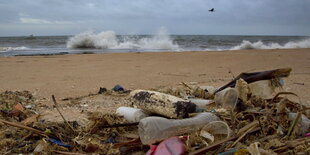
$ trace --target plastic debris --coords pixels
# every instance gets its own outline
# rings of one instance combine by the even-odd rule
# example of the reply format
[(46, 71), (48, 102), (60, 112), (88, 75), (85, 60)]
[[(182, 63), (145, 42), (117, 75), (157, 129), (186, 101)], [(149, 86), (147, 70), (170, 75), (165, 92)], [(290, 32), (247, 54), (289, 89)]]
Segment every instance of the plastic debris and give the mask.
[(274, 96), (273, 95), (275, 92), (276, 87), (272, 85), (272, 84), (271, 80), (262, 80), (260, 81), (259, 81), (249, 84), (249, 88), (252, 96), (256, 96), (264, 99), (270, 99)]
[(222, 105), (222, 107), (226, 109), (231, 110), (235, 109), (238, 99), (238, 93), (236, 89), (232, 88), (227, 88), (215, 94), (215, 98), (214, 99), (216, 104), (221, 105)]
[(206, 108), (206, 106), (214, 102), (211, 100), (203, 99), (193, 98), (192, 98), (187, 100), (191, 101), (190, 102), (195, 104), (200, 108)]
[(124, 118), (130, 122), (138, 122), (142, 119), (149, 116), (147, 115), (149, 114), (147, 114), (140, 109), (128, 107), (120, 107), (116, 110), (116, 114), (117, 114), (124, 117)]
[(98, 94), (102, 94), (108, 91), (106, 90), (108, 89), (100, 87), (98, 93)]
[(234, 148), (232, 149), (231, 149), (227, 151), (217, 154), (219, 155), (229, 155), (233, 154), (239, 150), (235, 148)]
[(147, 155), (182, 155), (186, 154), (186, 144), (185, 146), (184, 142), (186, 139), (187, 138), (172, 137), (163, 141), (157, 146), (151, 146), (150, 152), (149, 150), (147, 153)]
[(214, 140), (218, 141), (223, 139), (228, 138), (231, 136), (231, 132), (232, 132), (230, 128), (226, 122), (220, 121), (213, 121), (204, 126), (201, 130), (200, 135), (204, 137), (205, 138), (209, 139), (213, 144)]
[(23, 112), (25, 109), (22, 104), (19, 103), (15, 105), (14, 108), (15, 109)]
[(60, 146), (67, 147), (74, 147), (71, 145), (65, 144), (60, 141), (55, 139), (49, 138), (50, 139), (46, 139), (49, 141)]
[[(199, 83), (184, 83), (175, 87), (161, 87), (153, 91), (143, 90), (135, 90), (129, 95), (130, 90), (121, 91), (120, 92), (102, 90), (103, 96), (98, 93), (81, 96), (74, 98), (66, 98), (59, 106), (61, 110), (68, 110), (70, 115), (64, 115), (68, 123), (64, 122), (52, 108), (44, 103), (44, 99), (37, 99), (27, 91), (8, 91), (0, 93), (0, 152), (6, 154), (39, 154), (43, 152), (49, 154), (61, 153), (66, 154), (144, 154), (149, 150), (152, 154), (175, 153), (184, 154), (183, 149), (186, 154), (218, 154), (222, 155), (231, 154), (237, 155), (252, 154), (310, 154), (309, 113), (309, 107), (288, 97), (292, 94), (296, 99), (296, 94), (289, 92), (283, 92), (276, 94), (270, 90), (277, 87), (283, 86), (283, 80), (278, 78), (289, 76), (290, 69), (282, 69), (263, 72), (241, 74), (238, 78), (218, 90), (213, 87), (200, 86)], [(182, 139), (176, 144), (177, 138), (172, 143), (168, 142), (175, 136), (188, 137), (186, 141)], [(151, 145), (149, 149), (149, 144), (159, 144), (160, 145)], [(75, 112), (71, 115), (71, 110)]]
[(25, 108), (28, 109), (32, 109), (36, 106), (34, 105), (26, 105)]
[(114, 86), (112, 90), (118, 92), (124, 91), (125, 90), (122, 86), (117, 84), (117, 85)]
[(141, 140), (143, 144), (152, 144), (159, 141), (163, 140), (172, 136), (188, 133), (199, 130), (205, 125), (213, 121), (218, 121), (219, 119), (217, 116), (212, 113), (201, 113), (196, 116), (191, 118), (190, 118), (178, 120), (174, 119), (175, 120), (170, 120), (165, 118), (159, 117), (148, 117), (141, 120), (140, 119), (139, 128), (139, 135)]

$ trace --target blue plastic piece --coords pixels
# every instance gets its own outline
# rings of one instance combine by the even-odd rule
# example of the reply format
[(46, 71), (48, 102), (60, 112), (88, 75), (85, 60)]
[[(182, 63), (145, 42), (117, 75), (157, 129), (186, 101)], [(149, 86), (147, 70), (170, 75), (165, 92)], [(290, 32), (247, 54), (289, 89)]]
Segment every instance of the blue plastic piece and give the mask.
[(74, 147), (71, 145), (62, 143), (61, 141), (55, 139), (49, 138), (48, 141), (49, 141), (60, 146), (67, 147)]
[(124, 91), (124, 88), (121, 86), (117, 84), (117, 85), (114, 86), (113, 91)]
[(118, 143), (118, 141), (117, 141), (112, 137), (108, 138), (105, 142), (106, 143), (110, 143), (115, 144), (113, 143)]
[(279, 82), (281, 86), (284, 86), (284, 80), (282, 79), (280, 79)]
[(114, 139), (118, 136), (113, 132), (109, 138), (104, 142), (106, 143), (110, 143), (114, 144), (115, 143), (119, 143)]
[(234, 149), (231, 149), (225, 152), (220, 153), (217, 155), (229, 155), (234, 153), (239, 150), (235, 149), (237, 148), (232, 148)]

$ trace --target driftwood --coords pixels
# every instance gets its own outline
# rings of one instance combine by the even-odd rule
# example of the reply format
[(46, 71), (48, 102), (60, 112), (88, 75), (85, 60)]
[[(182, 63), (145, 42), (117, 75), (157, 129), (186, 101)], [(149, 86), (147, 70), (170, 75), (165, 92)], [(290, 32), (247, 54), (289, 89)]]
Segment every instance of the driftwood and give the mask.
[(218, 89), (215, 93), (216, 93), (226, 88), (230, 87), (234, 87), (236, 83), (236, 81), (242, 78), (242, 79), (248, 83), (251, 83), (262, 80), (268, 80), (276, 78), (287, 77), (288, 77), (292, 69), (290, 68), (283, 68), (279, 69), (272, 70), (260, 72), (245, 73), (242, 73), (239, 75), (237, 77), (227, 84)]

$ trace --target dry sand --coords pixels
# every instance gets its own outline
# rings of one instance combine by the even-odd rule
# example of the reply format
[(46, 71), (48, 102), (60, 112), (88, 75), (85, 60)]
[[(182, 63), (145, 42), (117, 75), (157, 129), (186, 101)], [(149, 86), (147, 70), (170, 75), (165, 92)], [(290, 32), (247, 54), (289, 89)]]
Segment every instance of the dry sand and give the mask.
[(119, 84), (128, 89), (135, 89), (140, 88), (145, 89), (168, 85), (173, 86), (183, 82), (197, 82), (204, 85), (221, 86), (225, 84), (242, 72), (250, 72), (261, 71), (285, 67), (291, 67), (293, 70), (291, 76), (285, 80), (285, 90), (297, 93), (302, 99), (304, 103), (310, 104), (310, 49), (294, 49), (280, 50), (277, 49), (273, 50), (250, 50), (236, 51), (214, 52), (188, 52), (134, 53), (95, 54), (40, 56), (0, 57), (0, 91), (11, 90), (29, 90), (36, 96), (40, 98), (49, 98), (53, 94), (59, 98), (80, 96), (90, 93), (96, 93), (100, 87), (105, 87), (111, 89), (115, 84)]

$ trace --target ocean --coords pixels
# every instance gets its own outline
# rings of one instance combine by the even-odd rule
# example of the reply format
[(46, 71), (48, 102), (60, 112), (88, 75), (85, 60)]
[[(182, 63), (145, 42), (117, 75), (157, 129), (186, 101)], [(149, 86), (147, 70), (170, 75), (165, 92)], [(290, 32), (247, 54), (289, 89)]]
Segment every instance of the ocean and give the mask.
[(140, 52), (155, 52), (174, 51), (178, 52), (191, 51), (217, 51), (234, 50), (257, 49), (278, 49), (301, 48), (310, 48), (310, 37), (306, 36), (255, 36), (221, 35), (169, 35), (163, 32), (153, 35), (117, 35), (112, 31), (105, 31), (100, 33), (86, 32), (73, 36), (35, 36), (13, 37), (0, 37), (0, 56), (36, 55), (70, 54), (91, 53)]

